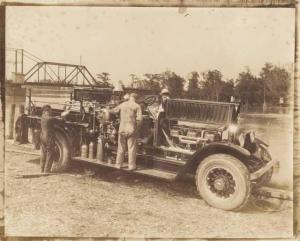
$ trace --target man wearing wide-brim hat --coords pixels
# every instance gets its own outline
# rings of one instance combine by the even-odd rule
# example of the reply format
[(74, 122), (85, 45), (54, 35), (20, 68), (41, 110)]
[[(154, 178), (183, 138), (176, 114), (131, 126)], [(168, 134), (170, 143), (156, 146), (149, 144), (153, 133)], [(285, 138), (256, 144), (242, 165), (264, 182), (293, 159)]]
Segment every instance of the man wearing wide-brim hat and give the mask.
[(168, 89), (166, 88), (164, 88), (160, 93), (161, 100), (161, 104), (159, 106), (157, 118), (158, 118), (159, 127), (161, 130), (159, 135), (158, 142), (159, 145), (163, 144), (168, 144), (168, 140), (167, 139), (170, 133), (168, 119), (167, 121), (165, 111), (166, 107), (166, 103), (169, 98), (170, 100), (170, 93)]

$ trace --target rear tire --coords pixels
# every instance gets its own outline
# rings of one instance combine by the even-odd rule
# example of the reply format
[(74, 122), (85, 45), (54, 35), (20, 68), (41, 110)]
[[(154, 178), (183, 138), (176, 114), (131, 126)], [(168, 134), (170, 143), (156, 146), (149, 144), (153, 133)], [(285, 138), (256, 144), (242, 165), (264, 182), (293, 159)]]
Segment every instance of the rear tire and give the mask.
[(67, 170), (69, 166), (70, 162), (70, 149), (67, 140), (64, 135), (59, 132), (55, 132), (54, 143), (55, 141), (55, 157), (52, 166), (52, 171), (55, 172), (63, 172)]
[(250, 193), (250, 187), (249, 172), (246, 166), (239, 160), (231, 155), (223, 154), (215, 154), (207, 157), (201, 162), (197, 169), (196, 176), (196, 183), (199, 194), (208, 204), (214, 207), (225, 210), (239, 210), (247, 203)]

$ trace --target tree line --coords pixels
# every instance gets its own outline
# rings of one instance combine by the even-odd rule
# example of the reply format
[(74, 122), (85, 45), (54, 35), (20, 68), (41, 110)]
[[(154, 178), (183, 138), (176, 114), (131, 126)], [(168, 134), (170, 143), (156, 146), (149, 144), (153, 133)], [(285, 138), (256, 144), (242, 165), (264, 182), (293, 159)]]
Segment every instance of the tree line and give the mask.
[[(173, 98), (185, 98), (199, 100), (222, 101), (227, 102), (231, 100), (231, 96), (235, 97), (235, 99), (242, 102), (246, 107), (257, 106), (262, 106), (263, 103), (274, 106), (282, 104), (282, 99), (286, 103), (289, 97), (291, 85), (291, 73), (285, 68), (267, 62), (261, 69), (258, 75), (254, 75), (248, 67), (243, 71), (239, 73), (236, 79), (225, 79), (220, 70), (214, 69), (200, 73), (196, 71), (192, 71), (187, 78), (183, 78), (183, 77), (170, 70), (157, 74), (147, 73), (140, 77), (134, 74), (130, 74), (130, 80), (129, 87), (148, 89), (158, 92), (163, 88), (167, 88)], [(112, 86), (110, 80), (108, 73), (103, 72), (97, 76), (105, 86)]]

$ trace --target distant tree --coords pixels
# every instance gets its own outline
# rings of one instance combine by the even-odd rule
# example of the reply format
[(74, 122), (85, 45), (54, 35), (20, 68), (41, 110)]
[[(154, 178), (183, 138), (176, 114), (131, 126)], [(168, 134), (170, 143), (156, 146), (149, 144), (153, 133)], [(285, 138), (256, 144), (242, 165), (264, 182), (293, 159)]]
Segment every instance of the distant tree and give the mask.
[(102, 72), (102, 73), (96, 75), (97, 77), (100, 81), (99, 80), (98, 85), (100, 85), (104, 87), (113, 87), (113, 86), (110, 82), (111, 80), (109, 76), (110, 74), (106, 72)]
[(139, 79), (136, 74), (130, 74), (131, 81), (133, 82), (138, 80)]
[(144, 78), (145, 83), (145, 87), (146, 89), (150, 89), (156, 92), (159, 92), (161, 90), (162, 82), (161, 76), (156, 74), (152, 74), (146, 73), (148, 74), (144, 74), (145, 80)]
[(201, 99), (205, 99), (210, 100), (219, 101), (220, 99), (221, 92), (223, 87), (222, 74), (219, 70), (208, 70), (210, 71), (203, 72), (202, 75), (203, 78), (201, 82), (200, 81), (200, 86), (201, 90), (200, 95)]
[(289, 91), (291, 84), (291, 76), (289, 72), (284, 68), (274, 65), (270, 63), (266, 63), (262, 69), (260, 73), (259, 78), (262, 84), (263, 88), (263, 90), (265, 93), (266, 102), (269, 104), (276, 105), (279, 103), (279, 98), (285, 98), (289, 95)]
[(141, 88), (142, 82), (141, 84), (142, 79), (140, 79), (137, 75), (133, 74), (130, 74), (131, 81), (129, 85), (130, 87), (135, 88)]
[(219, 100), (225, 102), (229, 102), (231, 100), (231, 96), (235, 96), (234, 85), (234, 81), (235, 80), (231, 79), (227, 81), (222, 81), (222, 88), (221, 88)]
[(131, 74), (130, 77), (131, 77), (131, 81), (129, 85), (130, 87), (137, 88), (152, 90), (156, 92), (159, 92), (160, 90), (160, 84), (159, 79), (157, 79), (155, 74), (146, 74), (141, 78), (135, 75), (136, 74)]
[(199, 99), (200, 95), (199, 80), (199, 75), (197, 71), (193, 71), (192, 73), (191, 71), (190, 78), (188, 80), (188, 85), (186, 95), (187, 98), (192, 99)]
[(235, 91), (235, 95), (241, 100), (241, 102), (245, 104), (246, 111), (250, 106), (254, 105), (261, 104), (263, 99), (263, 87), (261, 82), (257, 77), (253, 75), (249, 69), (247, 69), (247, 70), (240, 73), (236, 81)]
[(163, 85), (164, 87), (168, 88), (169, 91), (171, 96), (174, 98), (182, 98), (184, 95), (184, 88), (183, 90), (185, 79), (178, 75), (174, 72), (169, 71), (165, 71), (161, 76)]

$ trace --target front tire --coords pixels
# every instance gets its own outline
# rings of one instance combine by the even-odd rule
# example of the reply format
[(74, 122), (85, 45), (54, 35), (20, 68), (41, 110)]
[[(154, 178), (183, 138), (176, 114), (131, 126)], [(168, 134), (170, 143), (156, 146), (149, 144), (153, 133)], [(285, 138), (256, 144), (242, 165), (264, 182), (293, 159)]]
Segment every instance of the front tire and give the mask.
[(247, 203), (250, 193), (250, 187), (249, 172), (246, 166), (239, 160), (231, 155), (223, 154), (215, 154), (207, 157), (201, 162), (197, 169), (196, 176), (196, 183), (199, 194), (208, 204), (214, 207), (225, 210), (239, 210)]

